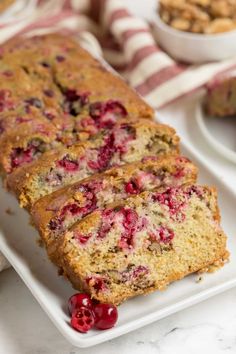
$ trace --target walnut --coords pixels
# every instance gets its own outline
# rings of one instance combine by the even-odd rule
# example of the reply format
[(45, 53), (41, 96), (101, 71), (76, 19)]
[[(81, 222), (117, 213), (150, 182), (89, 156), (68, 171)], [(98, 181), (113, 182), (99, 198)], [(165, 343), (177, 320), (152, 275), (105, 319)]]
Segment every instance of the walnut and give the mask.
[(211, 22), (205, 29), (205, 33), (208, 34), (220, 33), (230, 31), (234, 29), (236, 29), (236, 22), (235, 22), (232, 20), (227, 18), (224, 18), (220, 19), (216, 19)]
[(183, 19), (179, 18), (181, 19), (175, 19), (170, 23), (173, 28), (185, 31), (188, 31), (190, 27), (190, 21), (186, 20), (187, 19)]
[(172, 27), (179, 30), (192, 32), (195, 33), (219, 33), (234, 30), (236, 21), (236, 0), (160, 0), (159, 13), (163, 21)]

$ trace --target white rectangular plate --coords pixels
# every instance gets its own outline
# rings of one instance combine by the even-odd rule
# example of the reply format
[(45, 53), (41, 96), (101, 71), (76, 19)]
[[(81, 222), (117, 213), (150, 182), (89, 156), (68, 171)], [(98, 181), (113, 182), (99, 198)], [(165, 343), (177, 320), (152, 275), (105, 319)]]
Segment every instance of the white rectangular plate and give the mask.
[[(215, 185), (218, 189), (223, 228), (228, 236), (228, 248), (231, 253), (230, 263), (226, 264), (223, 268), (215, 273), (203, 275), (203, 282), (196, 283), (197, 275), (191, 275), (180, 281), (173, 283), (165, 292), (156, 292), (147, 296), (140, 296), (126, 302), (119, 307), (119, 320), (115, 327), (106, 331), (91, 331), (86, 334), (82, 334), (75, 331), (69, 326), (69, 317), (67, 313), (67, 299), (75, 292), (67, 281), (61, 277), (57, 276), (57, 270), (47, 259), (45, 251), (36, 244), (39, 235), (29, 224), (29, 218), (26, 212), (20, 209), (14, 197), (8, 194), (1, 187), (0, 192), (0, 223), (1, 227), (0, 236), (0, 249), (15, 269), (58, 329), (73, 345), (80, 347), (88, 347), (114, 338), (148, 324), (228, 289), (236, 285), (236, 251), (235, 223), (234, 225), (236, 198), (224, 183), (213, 174), (196, 151), (193, 152), (191, 147), (182, 147), (182, 152), (196, 163), (200, 170), (200, 182), (211, 185)], [(6, 214), (6, 208), (11, 208), (16, 215)]]

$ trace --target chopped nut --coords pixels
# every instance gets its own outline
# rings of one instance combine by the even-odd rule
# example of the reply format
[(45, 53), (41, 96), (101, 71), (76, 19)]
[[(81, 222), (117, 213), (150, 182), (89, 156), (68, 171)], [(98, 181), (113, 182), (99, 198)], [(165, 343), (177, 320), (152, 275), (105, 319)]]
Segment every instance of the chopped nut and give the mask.
[(217, 19), (213, 20), (207, 27), (206, 26), (205, 33), (210, 34), (225, 32), (232, 30), (236, 28), (236, 22), (235, 22), (230, 19), (224, 18), (221, 19)]
[(173, 28), (181, 30), (186, 31), (190, 28), (190, 22), (188, 20), (184, 19), (176, 19), (171, 22), (171, 25)]
[(160, 0), (159, 13), (163, 21), (172, 27), (179, 30), (192, 32), (195, 33), (203, 33), (210, 34), (224, 32), (234, 30), (236, 27), (236, 0)]

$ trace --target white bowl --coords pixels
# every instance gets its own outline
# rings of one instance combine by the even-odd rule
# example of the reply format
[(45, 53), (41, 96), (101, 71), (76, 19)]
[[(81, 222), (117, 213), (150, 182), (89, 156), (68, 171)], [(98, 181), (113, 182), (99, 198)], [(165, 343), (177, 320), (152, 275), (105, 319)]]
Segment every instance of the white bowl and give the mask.
[(214, 117), (207, 116), (204, 112), (203, 107), (203, 102), (201, 99), (196, 103), (195, 110), (195, 115), (198, 126), (205, 139), (212, 148), (220, 155), (231, 162), (236, 163), (236, 157), (235, 134), (236, 132), (235, 117), (228, 117), (224, 118)]
[(193, 63), (200, 63), (212, 61), (219, 61), (236, 56), (236, 30), (217, 34), (212, 34), (208, 35), (204, 34), (196, 34), (177, 30), (166, 24), (165, 24), (157, 13), (153, 19), (154, 27), (154, 34), (158, 43), (173, 58), (181, 61)]

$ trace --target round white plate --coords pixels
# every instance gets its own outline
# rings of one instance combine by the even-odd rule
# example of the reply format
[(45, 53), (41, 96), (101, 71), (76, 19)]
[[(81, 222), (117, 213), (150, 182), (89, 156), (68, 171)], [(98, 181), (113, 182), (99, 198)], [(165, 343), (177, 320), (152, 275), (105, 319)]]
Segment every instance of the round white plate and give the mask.
[(202, 104), (202, 100), (199, 100), (196, 105), (195, 110), (195, 114), (198, 125), (202, 133), (210, 146), (219, 154), (232, 162), (236, 163), (236, 117), (228, 117), (224, 118), (207, 116), (204, 112)]

